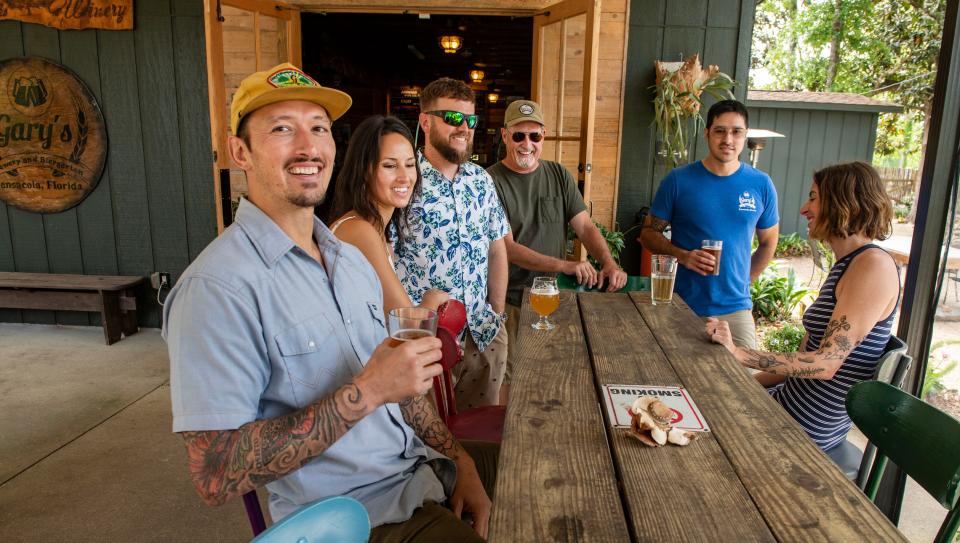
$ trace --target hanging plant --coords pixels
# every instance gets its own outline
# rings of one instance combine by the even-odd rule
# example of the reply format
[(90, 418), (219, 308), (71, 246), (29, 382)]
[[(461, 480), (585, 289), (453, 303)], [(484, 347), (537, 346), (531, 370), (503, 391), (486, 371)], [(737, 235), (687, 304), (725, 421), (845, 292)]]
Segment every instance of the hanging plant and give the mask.
[(694, 119), (693, 135), (703, 128), (704, 120), (700, 112), (702, 104), (701, 96), (704, 92), (717, 99), (733, 99), (732, 89), (736, 83), (731, 77), (720, 71), (716, 65), (710, 65), (707, 69), (703, 69), (699, 60), (699, 55), (695, 54), (682, 62), (667, 62), (655, 61), (656, 83), (652, 88), (655, 92), (654, 104), (655, 110), (654, 122), (656, 126), (659, 146), (657, 153), (672, 168), (685, 161), (690, 138), (687, 132), (688, 121)]

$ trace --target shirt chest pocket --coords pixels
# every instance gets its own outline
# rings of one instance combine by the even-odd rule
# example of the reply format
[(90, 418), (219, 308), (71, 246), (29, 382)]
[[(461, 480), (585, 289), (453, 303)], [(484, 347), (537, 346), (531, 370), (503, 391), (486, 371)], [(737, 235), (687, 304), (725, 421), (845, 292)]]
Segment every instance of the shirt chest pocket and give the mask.
[(563, 218), (563, 202), (562, 198), (554, 196), (548, 197), (540, 197), (538, 203), (539, 208), (538, 211), (539, 220), (541, 224), (554, 223), (561, 223)]
[(305, 405), (332, 392), (347, 381), (351, 375), (348, 363), (337, 336), (333, 333), (333, 328), (324, 316), (318, 315), (302, 322), (276, 335), (275, 339), (285, 371), (293, 384), (298, 405)]
[[(377, 302), (366, 302), (367, 310), (364, 318), (369, 318), (370, 325), (366, 327), (365, 331), (368, 335), (368, 339), (371, 352), (381, 342), (386, 338), (388, 334), (383, 309)], [(366, 360), (361, 360), (362, 365), (366, 365)]]

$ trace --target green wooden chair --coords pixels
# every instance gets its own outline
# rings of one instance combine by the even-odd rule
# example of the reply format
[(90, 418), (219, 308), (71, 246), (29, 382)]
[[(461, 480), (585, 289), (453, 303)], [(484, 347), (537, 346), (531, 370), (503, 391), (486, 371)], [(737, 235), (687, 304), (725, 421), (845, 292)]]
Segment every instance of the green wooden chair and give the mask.
[(949, 511), (935, 539), (936, 543), (951, 543), (960, 525), (960, 444), (960, 421), (896, 387), (877, 381), (866, 381), (853, 387), (847, 396), (846, 406), (851, 419), (877, 448), (878, 452), (868, 479), (865, 492), (871, 500), (875, 499), (888, 458), (898, 465)]
[[(578, 292), (605, 292), (606, 289), (588, 288), (578, 284), (575, 276), (568, 275), (560, 273), (557, 277), (558, 288), (563, 289), (574, 290)], [(641, 276), (628, 276), (628, 279), (624, 287), (617, 291), (622, 293), (636, 291), (650, 291), (650, 278)]]

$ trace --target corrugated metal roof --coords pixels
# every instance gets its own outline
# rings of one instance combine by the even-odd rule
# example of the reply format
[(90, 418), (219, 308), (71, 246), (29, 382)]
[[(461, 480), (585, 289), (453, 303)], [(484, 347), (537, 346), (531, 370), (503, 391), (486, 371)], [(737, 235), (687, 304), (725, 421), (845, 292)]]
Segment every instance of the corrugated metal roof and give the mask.
[(820, 92), (769, 90), (748, 90), (747, 97), (748, 102), (776, 102), (791, 105), (787, 107), (796, 107), (802, 104), (813, 106), (816, 110), (823, 106), (854, 106), (858, 109), (870, 109), (878, 111), (901, 111), (903, 106), (893, 103), (874, 99), (858, 94), (852, 93)]

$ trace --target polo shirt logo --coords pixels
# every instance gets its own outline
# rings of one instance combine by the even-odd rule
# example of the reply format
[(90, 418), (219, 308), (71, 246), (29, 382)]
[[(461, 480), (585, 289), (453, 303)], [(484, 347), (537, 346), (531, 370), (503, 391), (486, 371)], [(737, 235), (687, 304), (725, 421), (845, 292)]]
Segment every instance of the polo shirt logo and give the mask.
[(739, 196), (739, 211), (757, 211), (755, 198), (748, 192), (745, 192)]

